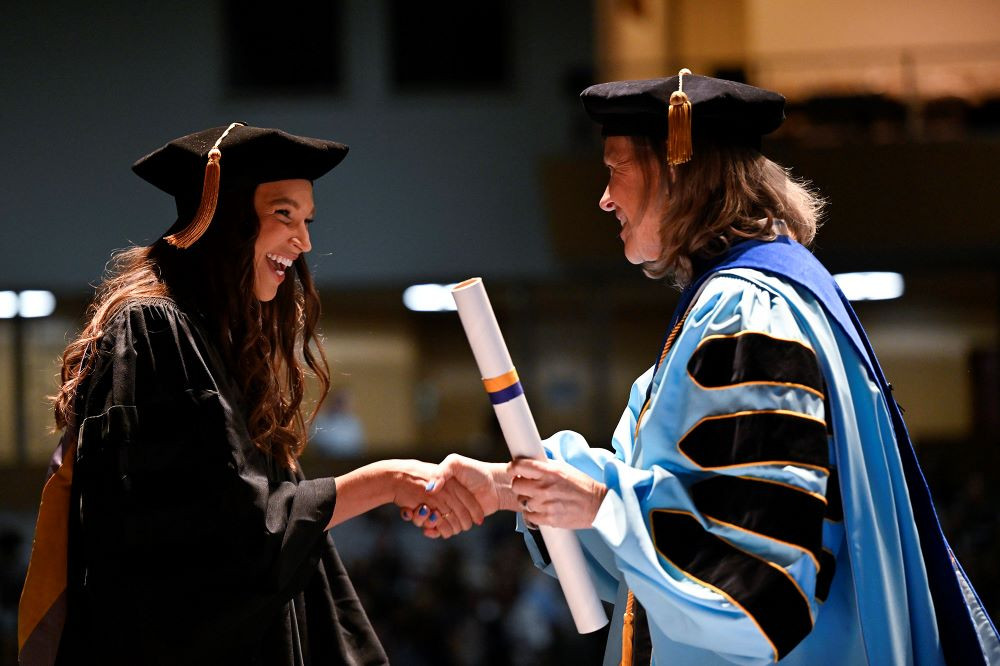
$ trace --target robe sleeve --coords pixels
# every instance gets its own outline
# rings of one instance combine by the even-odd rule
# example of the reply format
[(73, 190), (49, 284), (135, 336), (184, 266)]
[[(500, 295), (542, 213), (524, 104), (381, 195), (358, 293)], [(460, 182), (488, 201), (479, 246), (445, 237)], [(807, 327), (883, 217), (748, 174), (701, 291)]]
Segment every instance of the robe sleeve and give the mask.
[(591, 559), (602, 560), (601, 550), (610, 551), (619, 575), (645, 607), (653, 632), (661, 632), (671, 640), (716, 653), (739, 664), (770, 663), (784, 656), (811, 631), (816, 611), (820, 564), (831, 559), (823, 550), (827, 482), (830, 474), (830, 441), (825, 419), (825, 386), (817, 356), (794, 314), (781, 298), (735, 276), (719, 276), (706, 283), (671, 351), (654, 375), (651, 370), (637, 380), (613, 440), (615, 454), (591, 448), (579, 434), (561, 431), (544, 443), (550, 456), (563, 460), (607, 485), (608, 491), (591, 528), (578, 534)]
[(71, 566), (77, 578), (77, 634), (108, 655), (108, 663), (199, 663), (214, 658), (228, 661), (251, 650), (267, 625), (315, 571), (337, 495), (334, 479), (303, 480), (280, 468), (254, 446), (221, 361), (199, 325), (170, 302), (134, 304), (117, 317), (104, 333), (81, 421), (74, 496), (80, 513), (75, 538), (71, 538)]

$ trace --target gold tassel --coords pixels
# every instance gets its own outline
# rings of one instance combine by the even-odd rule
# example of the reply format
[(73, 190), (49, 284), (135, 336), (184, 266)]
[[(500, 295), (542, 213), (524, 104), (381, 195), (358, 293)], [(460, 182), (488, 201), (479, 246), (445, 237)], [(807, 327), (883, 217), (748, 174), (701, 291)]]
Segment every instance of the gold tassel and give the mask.
[(222, 153), (219, 147), (222, 142), (235, 127), (244, 125), (244, 123), (236, 122), (229, 125), (215, 143), (208, 154), (208, 161), (206, 165), (202, 194), (199, 206), (192, 220), (184, 230), (164, 238), (170, 244), (181, 249), (189, 248), (206, 232), (214, 216), (218, 201), (221, 172), (220, 162)]
[(176, 247), (183, 249), (189, 248), (203, 235), (208, 228), (214, 216), (219, 194), (221, 150), (214, 146), (209, 153), (205, 171), (203, 189), (199, 206), (192, 220), (184, 230), (166, 237), (166, 241)]
[(623, 618), (621, 661), (619, 666), (632, 666), (633, 662), (633, 638), (634, 608), (635, 600), (633, 592), (629, 589), (626, 606)]
[(679, 79), (678, 90), (672, 93), (669, 101), (668, 120), (668, 163), (672, 166), (682, 164), (691, 160), (693, 154), (692, 139), (692, 106), (687, 94), (683, 92), (683, 77), (692, 73), (686, 68), (679, 72)]

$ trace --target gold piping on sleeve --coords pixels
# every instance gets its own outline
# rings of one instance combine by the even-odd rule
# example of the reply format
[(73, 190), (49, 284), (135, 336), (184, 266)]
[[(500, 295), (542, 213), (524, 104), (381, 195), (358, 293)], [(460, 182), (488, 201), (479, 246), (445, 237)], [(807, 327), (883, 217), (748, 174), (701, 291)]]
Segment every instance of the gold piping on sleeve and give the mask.
[(704, 422), (731, 418), (755, 414), (779, 414), (814, 421), (826, 427), (826, 422), (822, 419), (817, 418), (810, 415), (788, 410), (774, 409), (772, 410), (746, 410), (733, 413), (707, 416), (700, 419), (680, 437), (676, 445), (677, 451), (699, 470), (709, 471), (739, 468), (772, 466), (779, 465), (788, 465), (822, 471), (829, 477), (830, 467), (790, 461), (778, 460), (769, 460), (738, 464), (715, 466), (702, 466), (689, 456), (681, 447), (686, 438)]
[[(776, 646), (754, 616), (730, 594), (715, 586), (694, 576), (680, 567), (660, 550), (653, 539), (653, 544), (657, 553), (685, 576), (722, 596), (739, 609), (750, 619), (760, 632), (762, 636), (768, 643), (773, 651), (774, 661), (778, 662), (778, 651)], [(653, 509), (650, 513), (650, 532), (652, 536), (652, 513), (660, 512), (689, 515), (698, 520), (692, 512), (670, 509)], [(787, 577), (787, 572), (772, 563), (762, 560), (769, 565), (781, 570)], [(750, 553), (746, 553), (757, 559), (762, 559)], [(812, 624), (811, 609), (810, 611), (810, 619)]]
[(821, 501), (827, 507), (829, 502), (825, 496), (798, 486), (780, 481), (750, 476), (739, 475), (730, 478), (736, 478), (763, 483), (767, 483), (788, 488), (795, 491), (812, 496), (812, 497)]
[[(718, 387), (708, 387), (697, 381), (690, 371), (686, 370), (688, 376), (695, 385), (704, 390), (724, 390), (736, 387), (742, 387), (750, 385), (761, 385), (784, 386), (804, 390), (823, 399), (827, 396), (823, 392), (808, 386), (793, 382), (757, 381), (740, 382)], [(815, 357), (816, 353), (812, 347), (803, 341), (777, 336), (762, 331), (745, 330), (732, 334), (718, 334), (705, 337), (701, 340), (692, 353), (692, 358), (705, 345), (714, 340), (740, 337), (750, 334), (764, 336), (774, 340), (796, 344), (806, 349)]]
[(688, 370), (687, 374), (692, 383), (699, 388), (706, 391), (717, 391), (728, 390), (736, 388), (744, 388), (748, 386), (775, 386), (792, 388), (802, 390), (825, 400), (826, 395), (820, 391), (805, 385), (792, 382), (783, 382), (758, 380), (741, 382), (730, 384), (723, 386), (711, 387), (701, 384)]
[(710, 341), (718, 339), (735, 338), (750, 334), (757, 335), (761, 335), (778, 341), (794, 343), (803, 347), (814, 354), (816, 354), (814, 348), (805, 342), (800, 340), (774, 335), (768, 332), (753, 330), (742, 330), (735, 333), (727, 334), (716, 334), (707, 336), (702, 339), (696, 347), (694, 353), (704, 345)]
[(702, 515), (708, 520), (716, 524), (752, 535), (778, 543), (802, 552), (812, 560), (818, 573), (821, 568), (819, 561), (813, 552), (802, 546), (736, 525), (716, 518), (709, 514), (703, 512)]

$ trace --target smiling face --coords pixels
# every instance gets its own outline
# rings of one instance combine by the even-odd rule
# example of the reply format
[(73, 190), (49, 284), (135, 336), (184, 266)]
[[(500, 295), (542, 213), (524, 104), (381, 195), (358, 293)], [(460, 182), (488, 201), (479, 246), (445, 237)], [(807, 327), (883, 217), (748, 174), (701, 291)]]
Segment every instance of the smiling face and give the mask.
[(620, 237), (624, 244), (624, 253), (629, 263), (638, 264), (659, 260), (662, 251), (661, 230), (662, 211), (660, 206), (654, 205), (655, 194), (659, 189), (660, 171), (654, 170), (655, 177), (651, 182), (637, 156), (629, 138), (624, 136), (610, 136), (605, 139), (604, 162), (610, 172), (608, 184), (599, 204), (602, 210), (614, 213), (621, 226)]
[(311, 181), (296, 179), (263, 183), (257, 186), (254, 196), (254, 206), (259, 222), (259, 230), (254, 249), (254, 293), (258, 300), (267, 302), (275, 298), (278, 288), (285, 278), (285, 270), (303, 253), (308, 252), (311, 248), (308, 226), (315, 214)]

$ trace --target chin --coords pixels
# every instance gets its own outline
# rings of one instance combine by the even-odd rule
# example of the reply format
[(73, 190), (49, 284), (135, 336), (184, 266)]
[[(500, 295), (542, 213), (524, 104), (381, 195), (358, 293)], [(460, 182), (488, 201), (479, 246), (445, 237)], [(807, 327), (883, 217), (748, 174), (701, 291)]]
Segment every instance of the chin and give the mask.
[(255, 288), (254, 295), (258, 301), (263, 302), (268, 302), (274, 300), (277, 294), (277, 289), (269, 290), (264, 290)]

